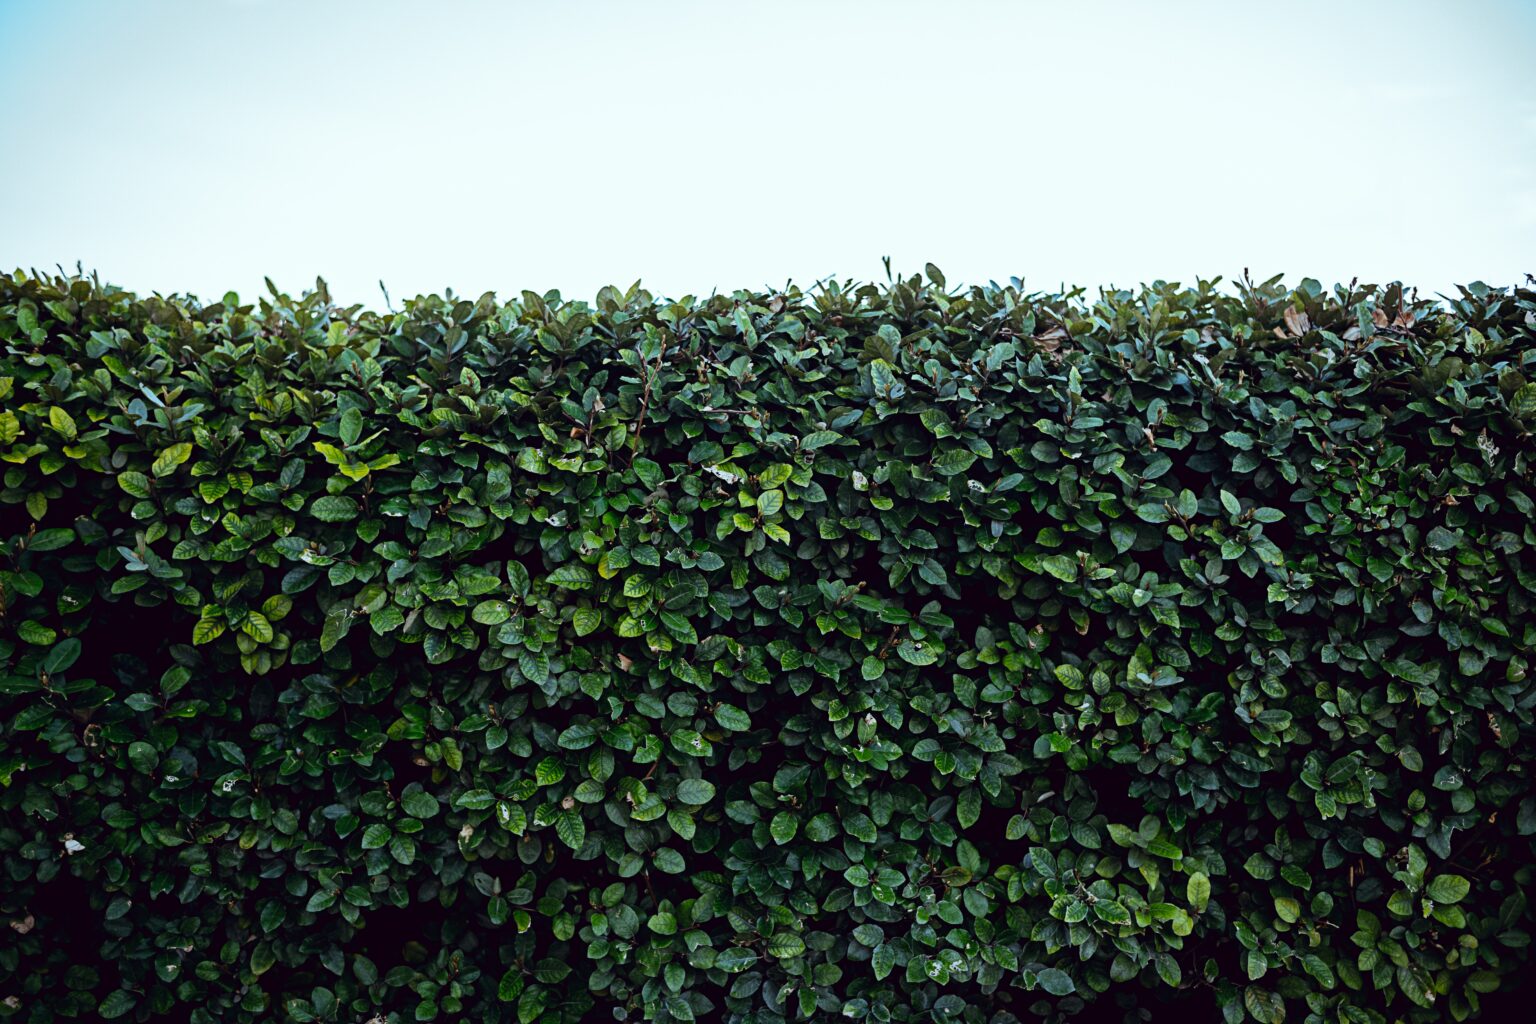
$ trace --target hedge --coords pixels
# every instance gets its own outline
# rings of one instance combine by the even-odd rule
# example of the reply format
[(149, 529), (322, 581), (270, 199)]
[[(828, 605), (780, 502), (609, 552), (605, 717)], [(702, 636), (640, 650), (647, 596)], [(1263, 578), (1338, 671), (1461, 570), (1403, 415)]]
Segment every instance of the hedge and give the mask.
[(416, 297), (396, 312), (337, 306), (323, 283), (299, 297), (141, 297), (81, 276), (0, 275), (0, 541), (0, 1001), (0, 1018), (160, 1021), (1016, 1021), (1176, 1009), (1194, 1019), (1380, 1022), (1466, 1020), (1527, 969), (1536, 807), (1532, 663), (1536, 592), (1536, 290), (1475, 284), (1433, 301), (1399, 287), (1242, 281), (1042, 295), (1011, 284), (951, 288), (932, 266), (923, 277), (671, 300), (605, 287), (591, 304), (548, 294)]

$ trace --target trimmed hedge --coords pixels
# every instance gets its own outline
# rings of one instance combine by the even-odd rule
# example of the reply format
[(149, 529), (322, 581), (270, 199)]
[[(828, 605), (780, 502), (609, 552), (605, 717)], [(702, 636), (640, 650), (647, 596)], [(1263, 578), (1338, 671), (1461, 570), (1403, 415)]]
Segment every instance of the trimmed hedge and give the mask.
[(524, 292), (519, 300), (422, 296), (387, 314), (334, 306), (325, 289), (249, 303), (137, 296), (79, 277), (0, 276), (0, 540), (0, 918), (0, 1015), (22, 1020), (1015, 1021), (1172, 1002), (1203, 1020), (1464, 1020), (1526, 968), (1536, 795), (1533, 782), (1535, 291), (1474, 285), (1439, 304), (1393, 287), (1154, 285), (1137, 292), (1032, 294), (1013, 284), (951, 289), (931, 266), (926, 278), (670, 301), (608, 287), (591, 304)]

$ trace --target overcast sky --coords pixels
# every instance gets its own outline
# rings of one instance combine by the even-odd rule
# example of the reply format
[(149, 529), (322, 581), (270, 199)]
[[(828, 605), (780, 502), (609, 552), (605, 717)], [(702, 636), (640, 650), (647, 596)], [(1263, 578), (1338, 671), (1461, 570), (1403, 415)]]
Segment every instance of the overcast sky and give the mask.
[(380, 304), (379, 278), (395, 297), (451, 287), (462, 294), (557, 287), (571, 297), (639, 279), (668, 296), (838, 277), (883, 278), (882, 255), (904, 272), (935, 261), (954, 283), (1021, 276), (1034, 288), (1284, 272), (1289, 280), (1404, 280), (1435, 292), (1472, 279), (1507, 284), (1536, 269), (1536, 3), (1531, 0), (1328, 2), (819, 2), (423, 2), (0, 0), (0, 268), (82, 264), (134, 290), (254, 297), (265, 275), (296, 291), (324, 274), (338, 299)]

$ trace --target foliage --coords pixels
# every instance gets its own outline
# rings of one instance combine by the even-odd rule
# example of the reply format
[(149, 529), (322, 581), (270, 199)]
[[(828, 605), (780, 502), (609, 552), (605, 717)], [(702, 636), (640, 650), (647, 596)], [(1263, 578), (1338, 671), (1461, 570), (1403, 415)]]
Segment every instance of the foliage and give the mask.
[(1016, 1021), (1174, 1000), (1229, 1022), (1463, 1020), (1525, 967), (1536, 812), (1533, 766), (1535, 291), (1474, 285), (1440, 304), (1391, 288), (1267, 282), (1031, 295), (1017, 283), (951, 289), (931, 266), (926, 278), (670, 301), (608, 287), (591, 304), (524, 292), (516, 301), (423, 296), (390, 313), (336, 307), (323, 285), (299, 298), (143, 298), (82, 278), (0, 277), (0, 597), (0, 916), (0, 1015), (23, 1020), (295, 1020)]

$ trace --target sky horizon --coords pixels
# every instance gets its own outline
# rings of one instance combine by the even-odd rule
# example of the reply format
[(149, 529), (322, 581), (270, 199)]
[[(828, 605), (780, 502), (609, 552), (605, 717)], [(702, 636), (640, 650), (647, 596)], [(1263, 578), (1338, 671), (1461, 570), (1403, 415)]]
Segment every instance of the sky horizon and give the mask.
[(883, 257), (909, 275), (934, 262), (954, 285), (1022, 277), (1032, 290), (1251, 276), (1407, 283), (1428, 297), (1474, 280), (1505, 287), (1536, 271), (1536, 61), (1536, 5), (1515, 0), (1334, 4), (1305, 0), (1260, 9), (1205, 2), (951, 3), (576, 3), (302, 4), (292, 0), (0, 3), (0, 88), (12, 100), (0, 186), (0, 268), (83, 268), (132, 291), (255, 298), (267, 277), (295, 294), (325, 276), (338, 303), (382, 307), (381, 279), (394, 299), (451, 288), (461, 296), (552, 289), (578, 299), (637, 280), (667, 297), (825, 280), (884, 281)]

